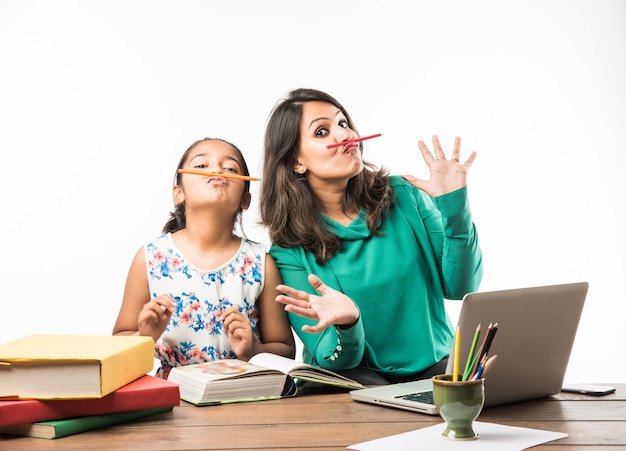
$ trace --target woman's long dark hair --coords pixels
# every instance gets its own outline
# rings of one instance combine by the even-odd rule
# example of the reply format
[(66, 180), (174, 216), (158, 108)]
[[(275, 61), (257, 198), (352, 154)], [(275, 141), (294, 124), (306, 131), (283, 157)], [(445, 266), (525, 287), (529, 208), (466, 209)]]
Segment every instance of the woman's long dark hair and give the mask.
[[(239, 157), (240, 163), (243, 171), (243, 175), (250, 176), (246, 161), (240, 149), (232, 143), (220, 138), (203, 138), (190, 145), (183, 154), (177, 166), (174, 178), (174, 186), (181, 185), (182, 175), (177, 171), (183, 167), (191, 151), (199, 144), (206, 141), (219, 141), (229, 145), (235, 150)], [(186, 227), (185, 203), (183, 202), (174, 205), (174, 209), (170, 214), (169, 220), (167, 221), (162, 230), (163, 233), (173, 233)], [(241, 215), (242, 211), (240, 207), (236, 213), (237, 218), (236, 222), (245, 238), (243, 228), (242, 219)], [(245, 180), (244, 193), (250, 192), (250, 181)]]
[[(327, 229), (325, 223), (318, 213), (319, 204), (305, 177), (294, 172), (293, 165), (299, 155), (300, 126), (303, 104), (312, 101), (321, 101), (330, 103), (340, 109), (346, 118), (350, 129), (357, 131), (348, 113), (336, 99), (322, 91), (311, 89), (297, 89), (292, 91), (274, 107), (267, 124), (264, 142), (263, 173), (260, 200), (260, 208), (261, 224), (267, 227), (270, 239), (273, 243), (283, 247), (295, 247), (300, 246), (314, 254), (319, 264), (325, 264), (335, 255), (343, 249), (342, 240)], [(359, 212), (361, 207), (368, 211), (367, 224), (371, 233), (376, 234), (383, 215), (389, 207), (391, 200), (387, 169), (376, 169), (374, 165), (364, 161), (364, 171), (349, 180), (342, 206), (344, 212)]]

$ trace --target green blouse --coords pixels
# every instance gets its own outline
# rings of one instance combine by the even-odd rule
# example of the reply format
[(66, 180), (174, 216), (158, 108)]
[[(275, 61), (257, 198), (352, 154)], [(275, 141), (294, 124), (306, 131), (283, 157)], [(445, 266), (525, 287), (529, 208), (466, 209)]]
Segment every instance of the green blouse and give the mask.
[(330, 327), (318, 334), (302, 333), (301, 326), (314, 321), (289, 313), (291, 324), (304, 345), (303, 360), (308, 363), (333, 370), (351, 369), (358, 366), (397, 376), (409, 375), (426, 369), (448, 355), (453, 337), (453, 327), (445, 310), (444, 299), (461, 299), (466, 293), (477, 290), (482, 277), (482, 255), (467, 198), (467, 187), (436, 198), (431, 198), (400, 177), (391, 176), (390, 183), (396, 197), (382, 222), (382, 236), (369, 234), (364, 209), (350, 225), (344, 226), (324, 216), (330, 230), (343, 240), (344, 248), (325, 265), (318, 265), (313, 254), (301, 248), (285, 248), (273, 245), (270, 252), (279, 267), (284, 284), (315, 294), (307, 279), (309, 272), (318, 275), (325, 284), (344, 293), (352, 299), (360, 310), (360, 319), (351, 328)]

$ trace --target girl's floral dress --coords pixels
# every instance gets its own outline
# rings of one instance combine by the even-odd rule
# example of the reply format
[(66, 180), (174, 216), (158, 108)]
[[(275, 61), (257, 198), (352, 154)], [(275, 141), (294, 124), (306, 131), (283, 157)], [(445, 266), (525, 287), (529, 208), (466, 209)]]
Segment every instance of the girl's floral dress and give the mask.
[(258, 313), (256, 301), (264, 286), (264, 268), (266, 249), (264, 245), (242, 238), (239, 250), (232, 258), (220, 267), (212, 270), (204, 270), (196, 267), (184, 257), (176, 247), (170, 233), (159, 236), (144, 246), (150, 292), (152, 298), (162, 294), (169, 294), (177, 303), (177, 308), (165, 330), (155, 344), (155, 357), (161, 361), (161, 367), (155, 372), (158, 376), (166, 378), (171, 367), (223, 358), (236, 358), (222, 327), (222, 323), (216, 320), (216, 316), (221, 310), (235, 304), (251, 321), (253, 333), (258, 336), (257, 329)]

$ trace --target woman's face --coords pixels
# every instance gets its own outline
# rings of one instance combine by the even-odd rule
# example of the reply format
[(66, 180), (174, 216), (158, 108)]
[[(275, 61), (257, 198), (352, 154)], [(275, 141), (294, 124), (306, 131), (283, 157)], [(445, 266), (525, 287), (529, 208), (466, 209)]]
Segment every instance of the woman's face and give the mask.
[(363, 169), (363, 162), (358, 143), (354, 143), (328, 149), (327, 146), (358, 137), (357, 133), (350, 128), (347, 119), (340, 109), (329, 103), (321, 101), (310, 101), (303, 104), (300, 128), (301, 135), (299, 146), (299, 153), (293, 167), (294, 171), (305, 176), (311, 185), (341, 182), (346, 183), (351, 178), (359, 174)]

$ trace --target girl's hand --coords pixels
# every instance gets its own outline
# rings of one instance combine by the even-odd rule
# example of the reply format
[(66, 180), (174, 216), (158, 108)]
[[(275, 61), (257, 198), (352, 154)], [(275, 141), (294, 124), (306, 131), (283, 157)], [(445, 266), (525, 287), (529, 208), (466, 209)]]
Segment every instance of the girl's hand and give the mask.
[(253, 349), (254, 345), (254, 336), (252, 330), (252, 326), (248, 318), (235, 306), (230, 306), (223, 311), (219, 318), (223, 323), (224, 330), (228, 335), (229, 342), (237, 357), (243, 360), (247, 360), (254, 355)]
[(354, 302), (346, 295), (325, 285), (317, 275), (310, 274), (307, 279), (311, 285), (321, 296), (314, 295), (285, 285), (278, 285), (277, 290), (286, 294), (276, 296), (276, 301), (285, 304), (285, 310), (306, 318), (317, 320), (317, 324), (312, 326), (306, 325), (302, 327), (303, 331), (310, 333), (317, 333), (332, 325), (352, 326), (359, 319), (359, 311)]
[(140, 335), (145, 336), (151, 336), (156, 341), (161, 335), (165, 329), (172, 315), (176, 310), (176, 301), (166, 294), (162, 294), (146, 303), (142, 308), (138, 318), (138, 330)]
[(435, 135), (432, 139), (434, 152), (434, 156), (429, 150), (425, 143), (420, 140), (418, 145), (424, 159), (430, 170), (430, 180), (419, 179), (411, 175), (406, 175), (402, 177), (417, 188), (425, 192), (432, 197), (437, 197), (457, 190), (467, 185), (467, 173), (476, 156), (476, 152), (472, 152), (464, 163), (460, 163), (460, 138), (456, 136), (450, 160), (447, 160), (443, 151), (438, 137)]

